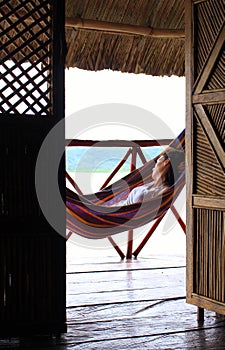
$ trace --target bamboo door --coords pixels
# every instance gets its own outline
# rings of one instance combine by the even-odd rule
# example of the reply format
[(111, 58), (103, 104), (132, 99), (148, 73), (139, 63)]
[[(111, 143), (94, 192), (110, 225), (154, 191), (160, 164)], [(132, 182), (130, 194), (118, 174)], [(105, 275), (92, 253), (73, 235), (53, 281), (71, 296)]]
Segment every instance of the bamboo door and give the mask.
[[(36, 190), (35, 172), (39, 151), (46, 137), (57, 123), (61, 121), (61, 128), (48, 149), (45, 152), (46, 162), (42, 180), (46, 205), (51, 209), (55, 204), (55, 198), (49, 190), (52, 182), (50, 163), (57, 157), (57, 153), (61, 151), (62, 157), (57, 174), (62, 195), (64, 190), (64, 165), (63, 154), (65, 145), (64, 126), (64, 55), (63, 48), (64, 26), (64, 0), (1, 0), (0, 18), (1, 28), (1, 40), (0, 63), (1, 74), (0, 95), (0, 153), (1, 157), (0, 178), (0, 336), (10, 336), (31, 335), (31, 333), (59, 333), (66, 330), (65, 255), (65, 238), (57, 232), (47, 219), (39, 203)], [(55, 215), (60, 222), (62, 228), (65, 228), (65, 212), (62, 210)]]
[(225, 36), (224, 15), (224, 0), (190, 0), (185, 2), (186, 24), (186, 91), (187, 113), (186, 124), (187, 174), (186, 178), (187, 184), (187, 302), (198, 306), (200, 310), (207, 309), (225, 315), (225, 155), (224, 151), (225, 131), (225, 59), (224, 40)]

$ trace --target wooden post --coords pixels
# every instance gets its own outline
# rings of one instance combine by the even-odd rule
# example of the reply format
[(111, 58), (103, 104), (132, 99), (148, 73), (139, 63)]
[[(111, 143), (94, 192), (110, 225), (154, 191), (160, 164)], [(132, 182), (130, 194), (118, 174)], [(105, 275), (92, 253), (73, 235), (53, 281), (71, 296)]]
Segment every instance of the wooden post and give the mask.
[(104, 189), (112, 179), (119, 170), (123, 165), (126, 161), (130, 155), (131, 153), (131, 149), (129, 149), (123, 158), (115, 168), (109, 176), (101, 187), (100, 190)]
[(135, 251), (134, 250), (133, 255), (136, 259), (138, 255), (152, 235), (159, 224), (163, 218), (165, 214), (164, 214), (158, 218), (151, 227), (146, 235)]
[(109, 241), (118, 253), (123, 261), (124, 257), (125, 259), (125, 256), (121, 249), (119, 247), (116, 243), (112, 238), (110, 235), (108, 238)]
[(175, 217), (180, 225), (184, 232), (185, 234), (186, 232), (186, 226), (179, 214), (173, 204), (171, 207), (171, 211), (172, 211)]
[[(133, 241), (133, 229), (132, 229), (128, 231), (127, 252), (126, 257), (128, 259), (132, 259)], [(131, 172), (135, 170), (136, 168), (137, 150), (134, 146), (132, 149), (132, 153), (130, 169)]]
[(76, 183), (68, 173), (66, 170), (66, 177), (71, 184), (78, 193), (78, 194), (82, 195), (83, 194), (79, 187)]
[(198, 322), (204, 322), (204, 308), (198, 307), (197, 310), (197, 318)]
[(176, 29), (154, 28), (150, 28), (152, 27), (134, 25), (103, 21), (86, 19), (75, 17), (76, 18), (66, 17), (65, 22), (65, 26), (83, 30), (98, 30), (102, 32), (107, 32), (126, 35), (139, 35), (148, 36), (154, 38), (164, 38), (181, 39), (185, 40), (185, 34), (183, 29)]

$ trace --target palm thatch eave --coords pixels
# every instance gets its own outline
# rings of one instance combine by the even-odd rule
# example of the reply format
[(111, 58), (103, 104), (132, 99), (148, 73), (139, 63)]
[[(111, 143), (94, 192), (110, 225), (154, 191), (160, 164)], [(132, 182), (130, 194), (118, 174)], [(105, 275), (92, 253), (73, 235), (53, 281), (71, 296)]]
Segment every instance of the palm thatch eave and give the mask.
[(95, 71), (107, 69), (124, 72), (133, 73), (141, 73), (154, 76), (184, 76), (185, 73), (184, 66), (185, 61), (184, 54), (185, 39), (184, 34), (184, 0), (116, 0), (112, 1), (88, 0), (84, 1), (80, 0), (66, 0), (66, 36), (67, 50), (66, 67), (76, 67), (81, 69)]

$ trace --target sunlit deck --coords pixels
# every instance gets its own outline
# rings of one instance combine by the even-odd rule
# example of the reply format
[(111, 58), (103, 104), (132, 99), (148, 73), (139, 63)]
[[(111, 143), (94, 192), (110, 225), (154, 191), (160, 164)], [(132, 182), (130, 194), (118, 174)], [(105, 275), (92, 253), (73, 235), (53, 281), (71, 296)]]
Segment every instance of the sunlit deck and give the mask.
[(89, 349), (112, 350), (133, 349), (137, 350), (150, 349), (200, 349), (204, 350), (211, 349), (224, 349), (225, 339), (224, 327), (225, 323), (224, 318), (206, 310), (204, 323), (199, 324), (197, 320), (197, 308), (185, 303), (185, 258), (176, 256), (159, 256), (153, 255), (149, 257), (131, 261), (120, 261), (118, 257), (113, 256), (81, 258), (68, 261), (67, 270), (67, 318), (68, 330), (67, 334), (62, 334), (60, 338), (52, 337), (32, 338), (20, 339), (5, 339), (0, 341), (0, 349), (13, 348), (29, 348), (66, 350), (70, 349)]

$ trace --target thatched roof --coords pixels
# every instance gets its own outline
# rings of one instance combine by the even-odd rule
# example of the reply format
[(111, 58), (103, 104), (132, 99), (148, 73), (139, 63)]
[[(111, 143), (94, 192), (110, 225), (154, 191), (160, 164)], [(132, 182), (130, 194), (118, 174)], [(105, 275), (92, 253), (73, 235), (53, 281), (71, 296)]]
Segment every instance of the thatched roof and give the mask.
[(170, 75), (184, 76), (184, 0), (66, 0), (66, 40), (68, 49), (66, 63), (66, 67), (77, 67), (82, 69), (95, 71), (105, 69), (117, 70), (122, 72), (143, 73), (155, 76)]
[[(168, 75), (184, 76), (184, 0), (66, 0), (66, 10), (65, 29), (67, 48), (66, 67), (77, 67), (81, 69), (97, 71), (98, 70), (109, 69), (123, 72), (142, 73), (155, 76)], [(5, 1), (0, 14), (3, 31), (1, 39), (2, 47), (0, 58), (4, 60), (9, 59), (16, 61), (45, 61), (48, 66), (48, 46), (51, 39), (50, 10), (46, 5), (42, 8), (40, 0), (31, 0), (25, 8), (20, 0), (13, 0), (9, 2)]]

